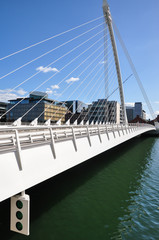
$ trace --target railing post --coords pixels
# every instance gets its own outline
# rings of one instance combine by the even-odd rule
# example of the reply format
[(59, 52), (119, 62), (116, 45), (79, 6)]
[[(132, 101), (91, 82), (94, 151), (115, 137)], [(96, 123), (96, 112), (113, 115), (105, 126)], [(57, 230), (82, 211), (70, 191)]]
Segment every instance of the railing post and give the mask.
[(138, 130), (137, 129), (137, 126), (134, 122), (134, 131)]
[(135, 125), (133, 123), (132, 127), (133, 125), (133, 132), (135, 132)]
[(128, 133), (127, 130), (126, 126), (125, 124), (126, 135)]
[(73, 142), (75, 149), (76, 152), (77, 150), (77, 148), (76, 139), (73, 127), (72, 128), (72, 132)]
[(98, 127), (98, 134), (100, 142), (102, 143), (102, 139), (101, 138), (99, 124)]
[(33, 143), (33, 140), (31, 135), (30, 133), (29, 138), (30, 142)]
[(58, 136), (56, 132), (55, 133), (56, 138), (58, 141)]
[(121, 129), (124, 136), (125, 134), (124, 133), (123, 126), (121, 123)]
[(87, 136), (90, 147), (91, 146), (91, 142), (89, 130), (87, 125), (86, 127), (87, 131)]
[(16, 141), (14, 137), (13, 136), (11, 137), (14, 147), (16, 145)]
[(131, 126), (132, 125), (128, 124), (129, 128), (130, 131), (128, 132), (132, 132)]
[(66, 131), (64, 131), (65, 137), (67, 137), (67, 135)]
[(136, 132), (138, 128), (138, 122), (136, 125)]
[(133, 132), (133, 127), (131, 123), (130, 127), (131, 125), (131, 132)]
[(16, 144), (17, 151), (16, 152), (17, 156), (17, 160), (20, 172), (21, 170), (22, 172), (22, 162), (21, 153), (21, 149), (19, 137), (18, 130), (15, 130)]
[(117, 128), (119, 136), (120, 138), (120, 133), (118, 124), (117, 123)]
[(43, 133), (43, 137), (46, 142), (47, 139), (45, 133)]
[(114, 127), (112, 123), (112, 130), (114, 137), (115, 138), (116, 138), (115, 133)]
[(107, 125), (105, 125), (106, 128), (106, 132), (108, 140), (110, 140), (108, 130)]
[(49, 128), (50, 132), (51, 143), (51, 147), (53, 155), (53, 156), (56, 160), (55, 144), (53, 133), (52, 128)]

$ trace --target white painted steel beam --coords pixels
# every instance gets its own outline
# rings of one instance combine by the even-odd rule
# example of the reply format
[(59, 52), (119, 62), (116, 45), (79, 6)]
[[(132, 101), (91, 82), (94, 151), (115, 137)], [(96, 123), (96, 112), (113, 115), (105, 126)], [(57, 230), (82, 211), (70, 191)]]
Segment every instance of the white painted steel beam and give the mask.
[(108, 26), (110, 36), (113, 50), (115, 63), (116, 67), (117, 74), (118, 80), (119, 89), (120, 95), (121, 104), (123, 115), (122, 117), (124, 125), (125, 124), (127, 124), (127, 118), (125, 105), (124, 98), (123, 87), (121, 74), (119, 61), (117, 49), (115, 40), (113, 28), (112, 24), (112, 20), (110, 10), (108, 4), (106, 0), (103, 0), (103, 12), (105, 19), (106, 23)]
[[(129, 125), (127, 129), (120, 126), (114, 125), (113, 129), (111, 125), (101, 125), (67, 126), (56, 126), (54, 127), (50, 126), (26, 127), (21, 127), (14, 129), (11, 127), (0, 128), (0, 201), (2, 201), (17, 194), (58, 174), (81, 163), (118, 145), (143, 133), (155, 130), (155, 127), (150, 125), (136, 126), (133, 131), (128, 132)], [(15, 135), (15, 130), (17, 131), (17, 135)], [(17, 155), (17, 151), (19, 151), (19, 155)]]

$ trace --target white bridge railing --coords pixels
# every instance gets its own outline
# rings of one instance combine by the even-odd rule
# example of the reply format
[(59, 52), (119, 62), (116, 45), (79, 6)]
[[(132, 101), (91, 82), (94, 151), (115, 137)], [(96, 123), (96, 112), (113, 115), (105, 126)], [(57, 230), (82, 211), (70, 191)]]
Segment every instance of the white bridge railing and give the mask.
[(42, 125), (34, 126), (0, 126), (0, 187), (1, 191), (0, 198), (0, 202), (12, 196), (46, 180), (71, 168), (79, 164), (120, 144), (144, 133), (155, 129), (154, 125), (138, 124), (125, 125), (109, 124), (101, 124), (97, 125), (65, 125), (57, 126), (53, 125), (47, 126)]
[[(122, 125), (114, 124), (92, 125), (75, 125), (65, 126), (67, 125), (55, 126), (56, 125), (48, 126), (40, 125), (35, 127), (29, 126), (22, 126), (18, 127), (8, 126), (9, 127), (4, 126), (0, 128), (0, 153), (2, 152), (16, 150), (20, 152), (21, 148), (29, 147), (30, 146), (51, 143), (54, 150), (54, 145), (56, 142), (63, 141), (71, 140), (72, 138), (74, 144), (75, 150), (77, 150), (76, 139), (84, 137), (87, 137), (90, 145), (91, 145), (91, 136), (98, 135), (101, 142), (101, 134), (106, 134), (109, 141), (109, 133), (112, 132), (115, 139), (117, 133), (119, 136), (124, 135), (137, 130), (139, 128), (150, 128), (154, 129), (154, 126), (147, 124), (141, 124), (137, 123), (137, 124)], [(55, 156), (55, 151), (54, 154)]]

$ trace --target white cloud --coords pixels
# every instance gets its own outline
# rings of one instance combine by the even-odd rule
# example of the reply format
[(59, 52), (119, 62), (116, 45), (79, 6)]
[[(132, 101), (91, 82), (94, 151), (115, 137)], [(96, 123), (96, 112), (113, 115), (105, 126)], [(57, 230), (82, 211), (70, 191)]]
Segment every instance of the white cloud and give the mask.
[(79, 81), (79, 78), (70, 77), (72, 78), (69, 79), (65, 81), (69, 84), (70, 82), (74, 82)]
[(158, 115), (159, 115), (159, 111), (155, 111), (155, 114)]
[(47, 67), (40, 66), (35, 69), (38, 71), (40, 71), (44, 73), (53, 72), (59, 72), (59, 70), (57, 68)]
[(51, 87), (54, 91), (54, 89), (58, 89), (61, 88), (57, 85), (52, 85)]
[(129, 102), (124, 104), (126, 105), (124, 106), (130, 107), (134, 107), (134, 103)]
[(53, 91), (53, 95), (58, 97), (62, 95), (59, 93), (56, 92), (58, 91)]
[(53, 92), (50, 88), (47, 88), (46, 91), (46, 93), (51, 95)]
[(24, 91), (26, 90), (21, 89), (17, 90), (17, 93), (20, 95), (24, 95), (28, 92)]
[(146, 114), (146, 119), (151, 119), (151, 115), (147, 113)]
[(8, 102), (6, 101), (10, 100), (14, 99), (19, 98), (26, 94), (27, 92), (21, 88), (22, 89), (15, 90), (7, 89), (0, 90), (0, 101), (4, 102)]
[(153, 103), (158, 104), (159, 104), (159, 101), (156, 101)]
[(103, 61), (99, 62), (99, 64), (105, 64), (106, 62), (107, 61)]
[(57, 97), (61, 96), (61, 94), (60, 93), (56, 93), (58, 92), (54, 90), (54, 92), (52, 89), (48, 88), (47, 87), (46, 92), (47, 94), (56, 96)]
[(9, 100), (16, 99), (18, 96), (15, 94), (10, 93), (6, 94), (8, 93), (5, 94), (0, 92), (0, 101), (3, 102), (7, 102)]
[(147, 106), (147, 105), (144, 101), (142, 104), (143, 106)]

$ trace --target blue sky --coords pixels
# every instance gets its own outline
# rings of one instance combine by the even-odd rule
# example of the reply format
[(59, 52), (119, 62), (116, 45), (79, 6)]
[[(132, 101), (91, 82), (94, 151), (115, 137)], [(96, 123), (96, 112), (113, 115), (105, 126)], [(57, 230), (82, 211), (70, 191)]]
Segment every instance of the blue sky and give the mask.
[[(12, 1), (8, 0), (2, 0), (0, 3), (0, 17), (1, 37), (0, 41), (1, 45), (0, 58), (47, 38), (77, 26), (91, 20), (102, 16), (102, 0), (82, 0), (78, 1), (72, 0), (63, 1), (55, 0), (16, 0)], [(137, 70), (155, 112), (159, 114), (159, 44), (159, 33), (158, 29), (159, 15), (159, 0), (135, 0), (131, 1), (125, 0), (108, 0), (112, 16), (118, 28)], [(57, 52), (56, 51), (26, 67), (0, 80), (1, 81), (0, 94), (0, 101), (5, 101), (10, 98), (25, 96), (29, 92), (33, 90), (39, 84), (54, 73), (75, 56), (74, 54), (80, 54), (84, 49), (84, 47), (78, 49), (68, 58), (62, 60), (51, 67), (50, 72), (38, 74), (35, 78), (10, 93), (10, 90), (30, 76), (37, 72), (37, 68), (41, 66), (45, 67), (51, 62), (85, 40), (93, 35), (88, 34), (87, 38), (82, 37), (75, 43), (73, 42)], [(67, 34), (60, 38), (55, 39), (4, 60), (0, 62), (0, 77), (4, 75), (34, 58), (80, 34), (90, 28), (102, 23), (102, 20), (99, 20), (95, 23)], [(60, 80), (75, 68), (75, 63), (63, 71), (56, 75), (51, 81), (41, 87), (39, 91), (45, 91), (50, 89), (50, 98), (58, 97), (61, 100), (66, 99), (71, 93), (78, 83), (83, 80), (86, 75), (78, 77), (82, 71), (82, 67), (73, 74), (69, 76), (66, 80), (75, 80), (67, 94), (60, 95), (63, 90), (67, 87), (67, 81), (58, 88), (57, 86)], [(136, 81), (133, 76), (124, 86), (125, 96), (125, 101), (130, 104), (136, 101), (142, 101), (144, 104), (144, 100), (136, 83)], [(121, 64), (121, 69), (123, 80), (132, 72), (127, 63), (120, 46), (117, 40), (119, 53), (119, 57)], [(87, 54), (77, 60), (76, 64), (80, 64), (88, 55)], [(88, 102), (92, 99), (84, 98), (81, 94), (81, 100)], [(71, 97), (76, 99), (77, 93)], [(96, 45), (100, 48), (101, 41)], [(95, 51), (95, 46), (89, 51)], [(144, 105), (145, 110), (148, 112), (147, 107)], [(90, 46), (86, 44), (85, 49)], [(102, 25), (98, 30), (102, 30)], [(97, 34), (96, 30), (92, 33)], [(91, 61), (94, 59), (92, 55)], [(102, 35), (99, 35), (96, 40)], [(95, 68), (95, 62), (93, 66)]]

